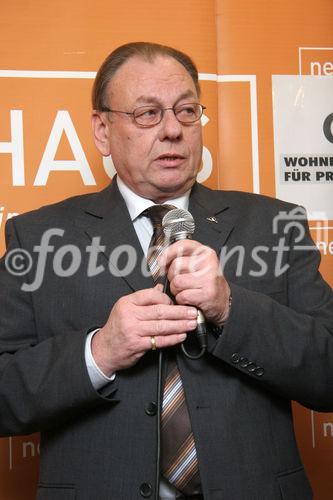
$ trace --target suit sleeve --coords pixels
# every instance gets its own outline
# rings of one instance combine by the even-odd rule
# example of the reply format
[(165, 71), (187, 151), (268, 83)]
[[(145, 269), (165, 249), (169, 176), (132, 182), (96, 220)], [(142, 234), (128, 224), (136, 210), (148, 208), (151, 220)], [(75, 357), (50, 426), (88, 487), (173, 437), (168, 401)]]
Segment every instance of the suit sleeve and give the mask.
[[(78, 414), (101, 405), (109, 405), (116, 390), (115, 386), (103, 395), (97, 392), (93, 387), (88, 376), (84, 353), (87, 331), (71, 331), (39, 341), (36, 330), (34, 306), (31, 293), (22, 291), (23, 278), (17, 272), (9, 271), (10, 262), (12, 268), (15, 252), (22, 251), (14, 220), (9, 220), (6, 226), (7, 253), (0, 261), (0, 409), (0, 435), (25, 434), (50, 428), (74, 417)], [(20, 258), (15, 263), (19, 267), (24, 263)]]
[(319, 272), (320, 256), (310, 236), (307, 223), (301, 222), (305, 232), (302, 241), (298, 241), (297, 230), (292, 231), (289, 243), (288, 262), (284, 278), (285, 288), (279, 293), (270, 295), (260, 291), (251, 290), (231, 283), (233, 299), (231, 315), (218, 340), (211, 350), (213, 354), (251, 378), (257, 383), (285, 398), (297, 401), (309, 408), (319, 411), (333, 411), (333, 295), (331, 287), (324, 281)]

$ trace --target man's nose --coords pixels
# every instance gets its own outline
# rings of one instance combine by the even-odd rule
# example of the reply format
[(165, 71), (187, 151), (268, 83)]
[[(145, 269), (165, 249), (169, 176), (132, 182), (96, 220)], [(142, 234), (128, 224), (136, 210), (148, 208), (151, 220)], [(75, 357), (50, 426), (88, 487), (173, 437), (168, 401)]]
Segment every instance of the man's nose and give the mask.
[(166, 139), (175, 140), (179, 138), (182, 134), (182, 124), (178, 121), (172, 108), (169, 108), (164, 110), (162, 119), (160, 123), (159, 138), (161, 141)]

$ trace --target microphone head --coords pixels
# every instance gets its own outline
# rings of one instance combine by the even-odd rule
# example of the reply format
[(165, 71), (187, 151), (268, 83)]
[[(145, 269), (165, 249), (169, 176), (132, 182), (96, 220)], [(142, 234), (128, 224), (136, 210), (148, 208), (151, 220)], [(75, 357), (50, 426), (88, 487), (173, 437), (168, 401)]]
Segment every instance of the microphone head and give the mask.
[(195, 229), (195, 223), (191, 213), (186, 210), (177, 208), (171, 210), (163, 217), (162, 224), (163, 229), (166, 236), (171, 242), (186, 238), (190, 239)]

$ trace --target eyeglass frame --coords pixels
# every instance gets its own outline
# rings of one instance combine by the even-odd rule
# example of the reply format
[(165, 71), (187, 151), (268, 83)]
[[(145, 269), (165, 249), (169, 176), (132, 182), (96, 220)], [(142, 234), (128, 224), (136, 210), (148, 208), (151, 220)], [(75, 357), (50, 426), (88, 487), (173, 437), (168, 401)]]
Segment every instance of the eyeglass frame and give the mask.
[[(127, 112), (113, 109), (106, 107), (102, 107), (100, 111), (105, 112), (113, 112), (118, 113), (125, 114), (132, 117), (135, 123), (141, 127), (146, 128), (153, 127), (161, 123), (163, 119), (165, 111), (172, 110), (177, 121), (183, 125), (190, 125), (200, 120), (202, 116), (205, 109), (208, 109), (204, 105), (194, 102), (185, 103), (180, 105), (176, 105), (172, 107), (164, 108), (159, 108), (161, 107), (150, 105), (153, 107), (158, 108), (160, 112), (160, 118), (158, 122), (152, 124), (146, 125), (138, 122), (134, 114), (138, 109), (143, 108), (149, 108), (149, 105), (144, 106), (140, 106), (136, 108), (131, 112)], [(175, 110), (177, 107), (189, 105), (191, 104), (196, 104), (201, 108), (201, 112), (200, 116), (193, 121), (187, 122), (181, 121), (177, 116)]]

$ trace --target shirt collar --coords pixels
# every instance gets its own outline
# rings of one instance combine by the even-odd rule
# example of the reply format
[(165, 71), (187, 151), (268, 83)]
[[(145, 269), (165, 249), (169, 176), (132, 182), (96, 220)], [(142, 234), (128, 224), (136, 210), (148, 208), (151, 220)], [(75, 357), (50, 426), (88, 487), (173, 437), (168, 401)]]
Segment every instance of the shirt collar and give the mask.
[[(142, 197), (133, 192), (121, 179), (118, 174), (116, 178), (118, 188), (120, 192), (123, 197), (126, 204), (132, 221), (133, 221), (146, 209), (156, 204), (150, 200)], [(177, 208), (188, 210), (190, 190), (189, 189), (186, 193), (179, 197), (169, 200), (165, 202), (166, 204), (173, 205)]]

